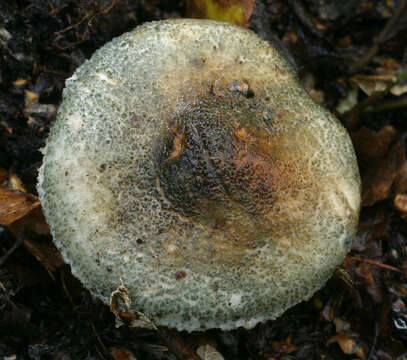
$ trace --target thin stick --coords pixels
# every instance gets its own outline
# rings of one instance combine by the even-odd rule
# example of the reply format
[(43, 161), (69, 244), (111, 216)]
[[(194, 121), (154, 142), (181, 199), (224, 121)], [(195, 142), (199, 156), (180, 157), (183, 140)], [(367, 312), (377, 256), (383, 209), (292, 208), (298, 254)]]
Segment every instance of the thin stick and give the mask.
[(351, 259), (356, 261), (365, 263), (371, 265), (375, 266), (392, 271), (400, 273), (402, 273), (402, 271), (401, 270), (397, 268), (374, 260), (363, 258), (351, 256), (347, 256)]
[(384, 111), (389, 110), (393, 110), (405, 107), (407, 107), (407, 98), (403, 98), (395, 100), (386, 102), (382, 104), (372, 107), (368, 107), (365, 112), (371, 112), (375, 113)]
[(359, 125), (361, 114), (372, 104), (381, 97), (389, 93), (392, 88), (397, 85), (407, 80), (407, 69), (406, 69), (400, 73), (395, 81), (387, 85), (387, 87), (382, 91), (374, 93), (359, 103), (354, 106), (347, 114), (347, 118), (346, 125), (351, 130), (355, 129)]
[(378, 36), (374, 39), (373, 44), (364, 56), (355, 64), (350, 68), (350, 72), (352, 73), (356, 72), (360, 70), (367, 65), (378, 52), (381, 44), (388, 39), (390, 33), (392, 29), (398, 21), (401, 16), (407, 8), (407, 0), (403, 0), (400, 5), (395, 11), (392, 17), (388, 21), (383, 29)]
[(135, 314), (127, 312), (121, 312), (117, 314), (121, 317), (132, 320), (136, 320), (140, 319), (140, 315), (142, 315), (142, 320), (152, 324), (154, 329), (163, 342), (166, 346), (169, 351), (179, 360), (202, 360), (202, 358), (193, 351), (176, 331), (163, 326), (157, 326), (143, 314), (139, 312)]
[(2, 266), (15, 251), (16, 250), (24, 243), (24, 236), (23, 234), (19, 234), (12, 247), (7, 251), (5, 255), (3, 255), (0, 259), (0, 266)]

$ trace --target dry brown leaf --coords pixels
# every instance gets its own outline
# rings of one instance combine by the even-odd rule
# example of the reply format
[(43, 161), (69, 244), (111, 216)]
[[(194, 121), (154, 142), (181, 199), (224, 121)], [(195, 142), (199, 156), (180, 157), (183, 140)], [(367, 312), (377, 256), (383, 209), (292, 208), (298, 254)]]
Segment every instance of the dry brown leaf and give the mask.
[(135, 360), (137, 359), (135, 355), (129, 350), (125, 348), (121, 347), (113, 347), (109, 349), (112, 356), (115, 360)]
[(378, 269), (374, 268), (368, 264), (362, 264), (355, 269), (356, 274), (358, 274), (365, 284), (367, 290), (373, 299), (376, 303), (380, 303), (383, 298), (383, 286), (380, 274)]
[(329, 322), (333, 321), (343, 300), (343, 294), (340, 292), (333, 295), (332, 295), (323, 307), (323, 308), (321, 312), (321, 318)]
[(208, 344), (200, 346), (197, 350), (197, 354), (201, 357), (202, 360), (224, 360), (224, 358), (215, 348)]
[(2, 128), (4, 128), (7, 132), (11, 134), (12, 132), (13, 134), (13, 130), (6, 121), (2, 120), (0, 120), (0, 124)]
[(12, 173), (9, 177), (8, 181), (9, 183), (9, 188), (13, 190), (15, 190), (26, 193), (27, 191), (23, 183), (19, 177), (16, 173)]
[(384, 127), (378, 132), (372, 130), (365, 127), (360, 128), (357, 132), (352, 133), (352, 140), (354, 144), (359, 159), (363, 162), (367, 162), (369, 164), (360, 164), (363, 166), (370, 166), (370, 163), (375, 163), (377, 159), (385, 156), (389, 150), (390, 146), (397, 136), (397, 130), (393, 126), (389, 125)]
[(44, 267), (53, 279), (55, 280), (53, 273), (64, 264), (62, 257), (51, 241), (36, 241), (28, 238), (24, 240), (24, 244), (27, 249)]
[(341, 332), (327, 340), (327, 345), (336, 342), (338, 344), (344, 354), (349, 355), (355, 355), (362, 359), (366, 359), (366, 354), (362, 346), (359, 345), (356, 338), (356, 334), (349, 332)]
[(47, 224), (41, 208), (39, 205), (38, 207), (34, 209), (26, 215), (20, 219), (8, 226), (8, 230), (16, 237), (20, 233), (22, 229), (28, 230), (40, 235), (50, 235), (50, 229), (48, 224)]
[(12, 84), (15, 86), (19, 86), (24, 85), (27, 83), (27, 79), (20, 78), (14, 81), (13, 82)]
[(385, 90), (389, 84), (393, 83), (397, 80), (397, 76), (390, 74), (376, 75), (372, 75), (356, 74), (351, 79), (365, 94), (369, 96), (377, 92), (381, 92)]
[(401, 138), (395, 142), (397, 135), (393, 127), (387, 126), (377, 132), (364, 128), (353, 134), (352, 137), (358, 156), (362, 179), (362, 206), (370, 206), (393, 195), (407, 191), (407, 164), (405, 152), (405, 139)]
[[(387, 219), (384, 213), (380, 212), (374, 216), (368, 219), (364, 219), (360, 221), (357, 235), (352, 245), (352, 249), (358, 252), (365, 252), (364, 256), (372, 258), (381, 256), (382, 252), (381, 247), (381, 240), (389, 237)], [(346, 259), (351, 260), (348, 256)]]
[(31, 100), (35, 100), (38, 99), (38, 94), (34, 92), (29, 90), (25, 90), (24, 92), (27, 98), (31, 101)]
[(297, 350), (297, 346), (293, 344), (291, 344), (291, 338), (289, 337), (283, 342), (272, 341), (272, 347), (273, 351), (277, 352), (280, 354), (288, 354), (293, 352)]
[(223, 21), (238, 25), (245, 27), (248, 27), (250, 24), (249, 20), (255, 7), (255, 0), (187, 0), (187, 17), (193, 18), (210, 19), (219, 21)]
[(39, 199), (33, 195), (7, 189), (0, 188), (0, 225), (4, 226), (9, 225), (22, 218), (40, 205)]

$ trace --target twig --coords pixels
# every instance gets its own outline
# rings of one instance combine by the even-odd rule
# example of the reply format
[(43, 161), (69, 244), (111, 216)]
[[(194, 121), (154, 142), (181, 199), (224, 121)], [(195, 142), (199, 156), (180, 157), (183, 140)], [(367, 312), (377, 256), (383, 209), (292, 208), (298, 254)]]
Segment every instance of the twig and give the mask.
[(379, 105), (372, 107), (368, 107), (365, 112), (371, 112), (375, 113), (384, 111), (388, 110), (392, 110), (400, 108), (407, 107), (407, 98), (403, 98), (395, 100), (386, 102), (380, 105)]
[(306, 9), (302, 1), (294, 0), (289, 0), (289, 5), (302, 24), (306, 26), (311, 33), (318, 37), (322, 37), (323, 32), (320, 31), (315, 25), (311, 15), (309, 13)]
[(98, 354), (102, 360), (106, 360), (102, 353), (101, 352), (96, 345), (95, 348)]
[[(141, 312), (137, 311), (130, 311), (130, 305), (131, 301), (128, 291), (120, 278), (121, 285), (118, 286), (116, 290), (111, 293), (110, 300), (110, 309), (116, 318), (116, 327), (121, 326), (123, 323), (122, 319), (126, 319), (135, 322), (144, 322), (143, 327), (147, 327), (156, 331), (156, 332), (172, 354), (179, 360), (202, 360), (184, 341), (178, 334), (178, 333), (166, 327), (157, 325), (145, 315)], [(119, 310), (124, 307), (126, 311), (121, 311)]]
[(392, 29), (398, 21), (403, 13), (407, 8), (407, 0), (403, 0), (400, 5), (395, 11), (392, 17), (388, 21), (383, 29), (378, 36), (374, 39), (373, 44), (364, 56), (360, 58), (360, 60), (350, 68), (350, 73), (356, 72), (360, 70), (368, 64), (377, 53), (379, 50), (380, 46), (384, 41), (388, 40), (389, 35)]
[[(10, 294), (9, 292), (4, 285), (3, 282), (0, 281), (0, 290), (4, 292), (4, 296), (0, 294), (0, 299), (4, 301), (3, 302), (7, 303), (15, 310), (19, 309), (18, 308), (11, 299), (11, 295), (15, 295), (14, 294)], [(2, 310), (5, 305), (5, 304), (0, 307)]]
[(157, 332), (170, 351), (180, 360), (202, 360), (200, 356), (195, 353), (185, 342), (178, 334), (176, 331), (162, 326), (157, 326)]
[(81, 19), (76, 23), (69, 26), (54, 33), (55, 35), (59, 35), (73, 28), (78, 26), (82, 23), (87, 19), (95, 15), (93, 12), (89, 12)]
[[(70, 302), (72, 307), (75, 308), (75, 306), (76, 306), (72, 296), (71, 295), (66, 284), (65, 277), (65, 273), (66, 275), (65, 269), (61, 269), (60, 274), (60, 280), (64, 291), (68, 298)], [(51, 273), (49, 272), (48, 272), (49, 274)], [(55, 277), (54, 280), (55, 282)]]
[(119, 0), (113, 0), (106, 9), (99, 11), (100, 12), (95, 11), (91, 11), (85, 15), (85, 16), (76, 23), (69, 26), (54, 33), (55, 35), (59, 35), (78, 26), (86, 20), (86, 19), (94, 17), (101, 14), (106, 14), (117, 4)]
[(392, 88), (397, 85), (407, 80), (407, 68), (402, 73), (398, 75), (397, 79), (393, 82), (387, 85), (387, 87), (382, 91), (374, 93), (356, 105), (348, 112), (347, 117), (346, 124), (348, 128), (352, 130), (356, 128), (359, 124), (361, 115), (368, 107), (381, 97), (389, 93)]
[(166, 327), (156, 325), (149, 320), (144, 314), (138, 312), (135, 314), (128, 312), (121, 312), (117, 314), (123, 318), (131, 320), (140, 320), (140, 314), (142, 314), (145, 320), (152, 324), (154, 329), (166, 346), (171, 353), (179, 360), (202, 360), (200, 356), (195, 353), (175, 331)]
[(19, 234), (12, 247), (7, 251), (5, 255), (3, 255), (0, 259), (0, 266), (2, 266), (14, 252), (17, 249), (24, 243), (24, 236), (21, 232), (21, 234)]
[(100, 13), (107, 14), (109, 11), (110, 13), (110, 10), (121, 0), (113, 0), (111, 4), (105, 9)]
[[(93, 322), (91, 320), (90, 323), (92, 330), (94, 333), (98, 341), (98, 342), (102, 349), (104, 353), (108, 353), (108, 351), (106, 347), (100, 338), (96, 330), (96, 328)], [(101, 352), (97, 349), (97, 346), (96, 349), (103, 360), (105, 360), (105, 358)]]
[(371, 265), (375, 266), (388, 270), (400, 273), (402, 273), (403, 272), (399, 269), (390, 265), (384, 264), (380, 262), (374, 260), (363, 258), (351, 256), (347, 256), (351, 259), (356, 261), (365, 263)]
[(375, 351), (380, 330), (379, 327), (379, 323), (377, 322), (375, 322), (374, 333), (374, 335), (370, 350), (368, 355), (367, 360), (369, 360), (373, 359), (373, 354), (374, 356)]

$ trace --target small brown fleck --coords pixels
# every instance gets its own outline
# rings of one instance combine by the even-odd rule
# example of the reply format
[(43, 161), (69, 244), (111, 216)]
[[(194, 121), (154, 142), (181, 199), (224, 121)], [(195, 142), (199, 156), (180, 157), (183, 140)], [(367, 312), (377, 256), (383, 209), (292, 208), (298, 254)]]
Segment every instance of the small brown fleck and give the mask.
[(171, 154), (169, 156), (166, 161), (170, 161), (178, 158), (182, 153), (185, 148), (185, 128), (183, 128), (181, 132), (176, 135), (173, 142), (173, 146)]
[(186, 277), (186, 275), (187, 275), (185, 271), (177, 271), (175, 274), (176, 279), (179, 280)]
[(255, 141), (254, 137), (249, 134), (245, 129), (246, 128), (240, 127), (242, 128), (238, 129), (235, 131), (234, 132), (235, 137), (240, 141), (251, 144), (252, 143), (256, 142)]
[(101, 170), (105, 170), (107, 167), (107, 165), (105, 164), (101, 164), (100, 166)]

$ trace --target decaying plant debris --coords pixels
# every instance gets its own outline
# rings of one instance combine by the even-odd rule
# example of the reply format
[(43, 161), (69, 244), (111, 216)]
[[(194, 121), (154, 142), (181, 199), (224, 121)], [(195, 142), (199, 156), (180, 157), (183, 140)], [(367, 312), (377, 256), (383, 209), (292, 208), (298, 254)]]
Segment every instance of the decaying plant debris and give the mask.
[[(72, 275), (53, 245), (36, 199), (35, 183), (42, 156), (39, 151), (55, 118), (66, 78), (98, 48), (112, 38), (144, 22), (172, 17), (202, 16), (198, 13), (189, 14), (190, 1), (143, 1), (5, 0), (0, 3), (0, 328), (0, 356), (9, 358), (88, 359), (187, 359), (200, 347), (201, 357), (220, 356), (226, 359), (407, 359), (407, 178), (406, 144), (407, 124), (407, 85), (405, 80), (407, 68), (407, 0), (350, 1), (342, 2), (305, 0), (295, 1), (267, 0), (256, 2), (254, 9), (251, 1), (232, 1), (217, 10), (251, 6), (244, 14), (252, 14), (247, 24), (274, 45), (279, 37), (282, 47), (290, 50), (290, 62), (295, 62), (304, 84), (315, 99), (333, 111), (350, 131), (357, 152), (363, 183), (363, 206), (358, 235), (352, 251), (327, 285), (310, 300), (295, 307), (276, 320), (257, 326), (254, 330), (212, 331), (201, 333), (176, 333), (167, 329), (137, 329), (124, 326), (116, 329), (114, 316), (105, 305), (95, 301)], [(130, 324), (134, 315), (123, 312), (119, 315), (125, 323)], [(195, 8), (204, 8), (194, 0)]]

